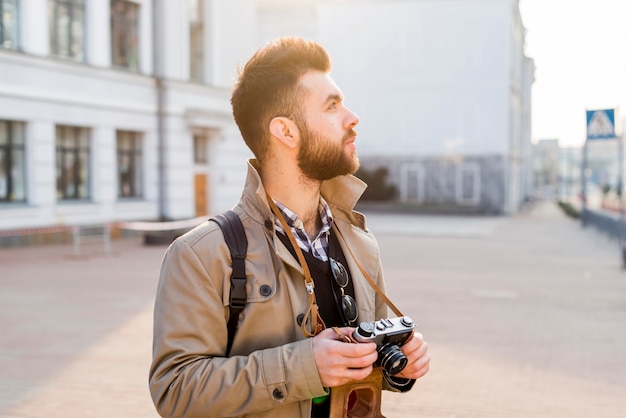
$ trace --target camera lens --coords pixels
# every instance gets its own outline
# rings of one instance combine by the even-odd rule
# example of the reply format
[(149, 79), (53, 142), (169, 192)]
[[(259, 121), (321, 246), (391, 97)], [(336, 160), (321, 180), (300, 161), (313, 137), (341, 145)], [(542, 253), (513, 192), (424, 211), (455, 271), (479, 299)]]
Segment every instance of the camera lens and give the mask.
[(386, 370), (389, 375), (394, 375), (402, 371), (405, 367), (408, 361), (407, 357), (404, 355), (397, 345), (390, 344), (382, 346), (379, 350), (379, 358), (381, 367)]

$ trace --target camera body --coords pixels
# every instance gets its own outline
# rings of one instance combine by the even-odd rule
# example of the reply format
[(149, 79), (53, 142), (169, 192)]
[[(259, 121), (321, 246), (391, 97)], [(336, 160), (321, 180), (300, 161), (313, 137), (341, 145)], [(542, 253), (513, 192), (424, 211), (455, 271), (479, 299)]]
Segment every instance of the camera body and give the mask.
[(411, 318), (407, 316), (402, 317), (383, 319), (371, 322), (362, 322), (355, 330), (352, 335), (353, 339), (359, 342), (372, 342), (376, 343), (379, 356), (374, 366), (380, 366), (390, 375), (394, 375), (402, 371), (407, 363), (407, 358), (402, 352), (399, 347), (403, 345), (411, 336), (416, 325)]

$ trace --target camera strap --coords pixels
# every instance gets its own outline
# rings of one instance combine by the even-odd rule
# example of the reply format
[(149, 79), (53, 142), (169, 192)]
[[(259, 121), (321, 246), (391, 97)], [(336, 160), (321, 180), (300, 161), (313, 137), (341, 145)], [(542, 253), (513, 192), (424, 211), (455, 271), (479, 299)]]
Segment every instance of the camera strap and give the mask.
[[(290, 228), (271, 197), (266, 194), (269, 205), (272, 211), (280, 222), (295, 251), (305, 276), (305, 285), (308, 295), (308, 308), (301, 326), (303, 334), (307, 337), (314, 336), (326, 327), (319, 315), (319, 310), (316, 302), (314, 290), (314, 282), (303, 254), (293, 235)], [(395, 305), (385, 294), (367, 272), (358, 260), (349, 246), (337, 224), (333, 224), (339, 235), (345, 243), (352, 258), (363, 275), (371, 286), (393, 312), (398, 316), (404, 316), (400, 310)], [(307, 319), (310, 319), (311, 325), (310, 333), (306, 328)]]
[[(301, 326), (302, 333), (306, 337), (312, 337), (316, 335), (326, 327), (319, 313), (319, 308), (317, 304), (314, 289), (315, 287), (314, 282), (304, 255), (297, 242), (289, 226), (271, 197), (266, 193), (268, 203), (273, 213), (278, 219), (282, 226), (297, 256), (299, 262), (303, 270), (305, 278), (305, 287), (307, 292), (308, 304)], [(310, 322), (310, 332), (306, 326), (307, 322)]]
[[(227, 356), (229, 355), (237, 328), (239, 316), (243, 310), (247, 300), (245, 266), (245, 261), (247, 250), (247, 240), (243, 226), (239, 217), (234, 211), (230, 210), (210, 219), (216, 222), (222, 231), (230, 252), (233, 270), (231, 277), (230, 295), (229, 299), (230, 313), (228, 324), (228, 331)], [(326, 327), (320, 315), (314, 292), (314, 281), (302, 252), (294, 237), (288, 224), (269, 195), (267, 195), (268, 205), (281, 224), (295, 251), (305, 276), (305, 287), (307, 291), (308, 304), (304, 319), (301, 325), (302, 333), (307, 337), (314, 336)], [(403, 316), (403, 314), (378, 286), (366, 271), (356, 257), (350, 247), (346, 245), (351, 256), (359, 269), (370, 285), (393, 312), (398, 316)], [(343, 242), (347, 242), (337, 224), (333, 224)], [(306, 326), (310, 321), (310, 331)]]
[[(356, 257), (348, 245), (346, 245), (350, 254), (355, 262), (357, 266), (370, 285), (383, 300), (387, 305), (394, 312), (397, 317), (404, 316), (402, 313), (395, 305), (386, 295), (379, 287), (371, 277), (365, 270)], [(347, 243), (336, 222), (334, 226), (341, 237), (343, 241)]]

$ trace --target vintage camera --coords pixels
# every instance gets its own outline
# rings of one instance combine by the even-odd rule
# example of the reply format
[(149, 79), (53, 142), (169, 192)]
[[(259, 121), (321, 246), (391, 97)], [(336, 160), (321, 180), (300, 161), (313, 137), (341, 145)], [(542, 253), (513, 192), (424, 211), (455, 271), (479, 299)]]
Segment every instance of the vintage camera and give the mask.
[(413, 332), (415, 325), (412, 319), (406, 316), (370, 322), (362, 322), (355, 330), (352, 335), (353, 339), (359, 342), (373, 342), (377, 344), (378, 358), (374, 366), (380, 365), (389, 375), (394, 375), (402, 371), (407, 363), (407, 358), (399, 348), (409, 339)]

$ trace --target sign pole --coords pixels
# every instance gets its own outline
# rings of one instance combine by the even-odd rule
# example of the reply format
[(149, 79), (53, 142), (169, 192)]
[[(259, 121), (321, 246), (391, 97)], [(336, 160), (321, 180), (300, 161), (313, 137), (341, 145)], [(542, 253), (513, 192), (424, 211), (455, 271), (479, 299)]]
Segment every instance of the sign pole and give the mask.
[(626, 233), (624, 199), (623, 193), (624, 189), (623, 181), (624, 177), (624, 150), (623, 135), (618, 137), (617, 136), (618, 144), (618, 178), (616, 192), (618, 197), (619, 223), (619, 240), (622, 264), (622, 269), (626, 269)]
[(585, 141), (583, 145), (582, 152), (581, 175), (581, 222), (583, 227), (586, 226), (586, 221), (587, 199), (587, 141)]

